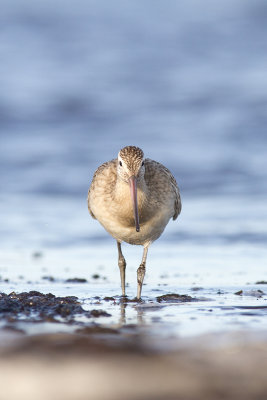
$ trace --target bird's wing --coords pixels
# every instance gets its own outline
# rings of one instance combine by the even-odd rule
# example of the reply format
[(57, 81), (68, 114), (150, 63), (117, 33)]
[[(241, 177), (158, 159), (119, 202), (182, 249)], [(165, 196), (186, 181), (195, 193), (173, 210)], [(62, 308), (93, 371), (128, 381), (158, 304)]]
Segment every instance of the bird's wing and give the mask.
[(89, 193), (90, 189), (89, 188), (88, 195), (88, 208), (89, 212), (92, 217), (92, 218), (96, 219), (96, 218), (93, 213), (90, 207), (89, 197)]
[[(146, 170), (146, 174), (150, 175), (150, 177), (154, 175), (154, 179), (155, 177), (155, 169), (159, 174), (163, 174), (168, 178), (164, 181), (170, 182), (169, 183), (174, 195), (174, 209), (173, 220), (177, 219), (177, 218), (181, 211), (182, 206), (179, 188), (177, 184), (176, 180), (168, 168), (167, 168), (163, 165), (162, 164), (150, 159), (146, 159), (145, 162)], [(160, 177), (158, 174), (158, 178), (160, 181)], [(155, 184), (155, 180), (153, 179), (153, 180)]]
[(168, 176), (169, 177), (172, 188), (175, 195), (174, 206), (174, 211), (173, 220), (176, 220), (178, 216), (181, 212), (182, 205), (181, 200), (179, 188), (175, 178), (174, 177), (170, 171), (164, 166), (163, 167), (165, 171), (165, 172)]
[(176, 220), (178, 216), (181, 212), (182, 206), (180, 194), (178, 186), (174, 177), (173, 176), (174, 183), (173, 185), (175, 189), (176, 196), (174, 206), (175, 212), (173, 216), (173, 220)]
[(106, 170), (112, 165), (113, 169), (115, 164), (116, 166), (116, 161), (115, 159), (108, 162), (106, 162), (99, 166), (95, 172), (93, 176), (91, 184), (88, 191), (87, 204), (88, 202), (88, 209), (91, 216), (95, 219), (96, 219), (95, 215), (94, 215), (90, 206), (90, 199), (93, 191), (98, 183), (98, 181)]

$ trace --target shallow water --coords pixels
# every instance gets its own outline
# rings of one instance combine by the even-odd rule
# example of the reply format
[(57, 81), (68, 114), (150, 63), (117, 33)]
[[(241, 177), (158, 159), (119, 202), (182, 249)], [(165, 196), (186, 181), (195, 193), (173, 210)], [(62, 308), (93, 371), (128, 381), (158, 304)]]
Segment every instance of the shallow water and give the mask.
[[(265, 1), (231, 0), (219, 5), (207, 0), (201, 4), (194, 0), (164, 3), (147, 0), (139, 4), (117, 0), (113, 3), (78, 0), (74, 8), (65, 2), (39, 2), (3, 1), (1, 9), (3, 44), (0, 49), (2, 62), (0, 66), (0, 210), (1, 214), (0, 235), (0, 291), (38, 290), (63, 295), (77, 295), (87, 307), (105, 308), (113, 316), (96, 321), (105, 324), (135, 324), (155, 335), (186, 337), (203, 333), (236, 330), (265, 330), (266, 287), (254, 283), (266, 279), (267, 202), (267, 141), (266, 128), (267, 82), (266, 73), (267, 53), (266, 49), (267, 11)], [(158, 160), (171, 169), (181, 188), (183, 211), (177, 222), (171, 222), (162, 237), (152, 245), (149, 252), (142, 304), (129, 303), (124, 309), (117, 297), (115, 303), (103, 301), (104, 296), (119, 296), (120, 292), (115, 243), (98, 224), (89, 217), (86, 202), (87, 190), (94, 171), (100, 163), (116, 157), (118, 150), (126, 144), (140, 145), (148, 157)], [(141, 247), (126, 246), (128, 297), (133, 298), (136, 292), (136, 271), (141, 258)], [(174, 292), (198, 297), (201, 301), (181, 304), (157, 304), (156, 296)], [(73, 277), (85, 277), (89, 283), (67, 285), (64, 280)], [(253, 295), (258, 288), (264, 292), (259, 298)], [(54, 276), (55, 282), (46, 281), (43, 276)], [(245, 296), (234, 295), (243, 289)], [(97, 272), (99, 279), (91, 278)], [(101, 296), (98, 305), (95, 296)]]
[[(69, 250), (47, 250), (37, 257), (24, 251), (11, 252), (1, 259), (1, 272), (2, 279), (0, 290), (7, 293), (35, 290), (45, 293), (51, 292), (58, 296), (74, 295), (80, 299), (85, 309), (99, 309), (107, 311), (111, 316), (91, 320), (80, 318), (81, 324), (95, 324), (115, 328), (126, 328), (133, 325), (141, 333), (150, 335), (161, 349), (163, 338), (173, 338), (162, 347), (172, 346), (175, 338), (188, 338), (203, 334), (239, 331), (261, 332), (267, 329), (267, 285), (255, 283), (264, 279), (266, 268), (266, 250), (262, 248), (254, 249), (244, 245), (226, 246), (215, 245), (208, 248), (201, 246), (187, 244), (176, 246), (169, 244), (154, 244), (151, 248), (141, 303), (132, 302), (122, 303), (120, 298), (119, 271), (116, 262), (116, 246), (103, 244), (92, 247)], [(129, 299), (133, 299), (136, 293), (136, 264), (141, 255), (141, 248), (127, 246), (124, 252), (128, 263), (127, 270), (127, 294)], [(16, 326), (30, 333), (62, 331), (69, 330), (73, 331), (75, 327), (66, 327), (53, 324), (33, 325), (20, 323)], [(167, 293), (187, 294), (198, 301), (180, 303), (170, 302), (158, 302), (156, 298)], [(66, 283), (67, 278), (85, 278), (87, 283)], [(115, 300), (104, 300), (105, 297), (113, 297)], [(234, 294), (241, 290), (244, 292), (240, 295)], [(3, 282), (7, 277), (9, 282)]]

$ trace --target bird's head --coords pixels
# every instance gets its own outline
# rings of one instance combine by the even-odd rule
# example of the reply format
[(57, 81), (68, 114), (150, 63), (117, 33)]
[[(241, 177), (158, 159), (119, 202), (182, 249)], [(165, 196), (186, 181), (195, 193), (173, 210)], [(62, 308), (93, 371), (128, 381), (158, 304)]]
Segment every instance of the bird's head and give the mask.
[(127, 146), (120, 150), (118, 157), (118, 161), (117, 169), (119, 178), (125, 182), (129, 184), (132, 201), (136, 228), (136, 232), (140, 232), (139, 219), (137, 198), (137, 182), (143, 179), (145, 172), (144, 159), (144, 155), (143, 151), (139, 148), (134, 146)]

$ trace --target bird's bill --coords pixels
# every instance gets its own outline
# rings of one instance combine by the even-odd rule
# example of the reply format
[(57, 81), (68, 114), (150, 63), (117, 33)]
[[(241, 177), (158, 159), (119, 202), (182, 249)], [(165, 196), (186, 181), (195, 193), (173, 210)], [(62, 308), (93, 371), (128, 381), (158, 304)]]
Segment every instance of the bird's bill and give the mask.
[(139, 218), (138, 210), (137, 195), (137, 181), (136, 176), (132, 175), (129, 179), (130, 190), (133, 208), (135, 223), (136, 227), (136, 231), (138, 232), (140, 231)]

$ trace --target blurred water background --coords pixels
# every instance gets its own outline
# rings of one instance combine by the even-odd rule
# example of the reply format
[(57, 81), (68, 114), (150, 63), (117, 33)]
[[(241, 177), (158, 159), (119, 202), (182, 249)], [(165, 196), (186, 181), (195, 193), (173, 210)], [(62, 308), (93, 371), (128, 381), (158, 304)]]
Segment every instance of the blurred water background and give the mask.
[[(267, 218), (267, 133), (267, 4), (265, 0), (227, 0), (223, 2), (188, 0), (147, 0), (136, 2), (125, 0), (84, 0), (70, 1), (2, 0), (0, 19), (0, 211), (1, 215), (0, 242), (2, 253), (24, 249), (32, 251), (54, 248), (66, 249), (89, 248), (96, 245), (114, 246), (114, 260), (116, 260), (116, 250), (113, 241), (99, 225), (89, 217), (86, 201), (87, 192), (94, 170), (103, 162), (116, 157), (120, 147), (131, 144), (140, 146), (148, 157), (162, 162), (173, 172), (180, 186), (184, 209), (178, 222), (171, 223), (156, 246), (164, 246), (170, 243), (177, 247), (176, 256), (182, 255), (184, 245), (192, 255), (196, 249), (217, 247), (223, 257), (230, 248), (235, 255), (234, 261), (242, 271), (248, 251), (251, 263), (247, 268), (255, 270), (259, 264), (264, 268), (266, 260)], [(212, 258), (211, 268), (216, 268), (216, 261)], [(211, 253), (207, 251), (203, 259), (207, 260)]]

